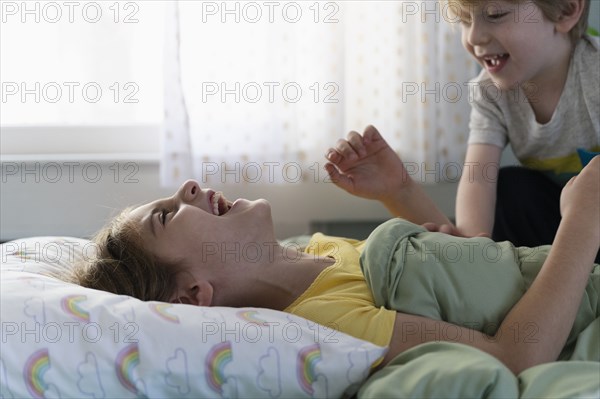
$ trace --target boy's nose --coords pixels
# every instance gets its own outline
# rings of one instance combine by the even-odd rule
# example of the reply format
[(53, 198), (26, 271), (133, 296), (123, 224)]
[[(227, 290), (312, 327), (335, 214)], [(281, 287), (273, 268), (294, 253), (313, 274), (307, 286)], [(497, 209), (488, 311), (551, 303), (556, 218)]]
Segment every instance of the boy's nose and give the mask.
[(474, 47), (484, 44), (490, 41), (490, 37), (485, 30), (478, 26), (472, 25), (469, 33), (468, 40), (470, 45)]
[(467, 36), (467, 40), (470, 45), (474, 47), (489, 42), (490, 38), (489, 33), (482, 23), (477, 21), (473, 21), (473, 22), (468, 29), (469, 29)]

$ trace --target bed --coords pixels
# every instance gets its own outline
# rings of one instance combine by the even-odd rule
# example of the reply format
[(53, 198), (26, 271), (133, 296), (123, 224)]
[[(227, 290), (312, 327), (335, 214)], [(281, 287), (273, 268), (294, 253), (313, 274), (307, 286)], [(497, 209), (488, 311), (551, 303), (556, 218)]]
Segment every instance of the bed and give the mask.
[(93, 245), (87, 240), (69, 237), (34, 237), (5, 243), (1, 247), (1, 295), (2, 349), (0, 353), (0, 397), (153, 398), (299, 398), (303, 397), (414, 398), (434, 397), (477, 398), (600, 398), (600, 351), (600, 340), (590, 339), (586, 353), (596, 361), (582, 360), (550, 363), (531, 368), (516, 377), (496, 359), (471, 347), (449, 342), (432, 342), (418, 346), (398, 356), (387, 366), (372, 375), (371, 370), (385, 354), (385, 349), (295, 316), (266, 309), (208, 308), (144, 301), (84, 288), (59, 280), (60, 271), (82, 258), (93, 254)]

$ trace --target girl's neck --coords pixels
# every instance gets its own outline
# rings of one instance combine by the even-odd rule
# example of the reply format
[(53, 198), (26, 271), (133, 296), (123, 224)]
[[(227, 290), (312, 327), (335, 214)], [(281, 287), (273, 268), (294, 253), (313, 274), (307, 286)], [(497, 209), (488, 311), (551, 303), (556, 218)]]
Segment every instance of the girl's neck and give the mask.
[(247, 307), (259, 307), (277, 310), (283, 310), (307, 290), (321, 272), (336, 262), (332, 259), (308, 254), (292, 249), (284, 249), (272, 253), (272, 259), (265, 263), (257, 262), (244, 268), (218, 282), (213, 282), (215, 292), (213, 300), (213, 306)]

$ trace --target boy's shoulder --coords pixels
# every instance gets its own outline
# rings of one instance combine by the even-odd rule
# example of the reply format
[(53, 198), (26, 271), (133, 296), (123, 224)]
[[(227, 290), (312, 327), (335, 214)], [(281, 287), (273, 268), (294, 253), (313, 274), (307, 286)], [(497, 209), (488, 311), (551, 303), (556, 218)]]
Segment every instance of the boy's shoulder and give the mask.
[(577, 44), (573, 53), (573, 57), (575, 62), (580, 62), (587, 66), (592, 66), (595, 64), (597, 68), (600, 58), (600, 37), (590, 36), (586, 34), (579, 40)]
[(576, 47), (582, 47), (584, 52), (589, 52), (598, 54), (600, 51), (600, 36), (592, 36), (585, 33), (578, 42)]

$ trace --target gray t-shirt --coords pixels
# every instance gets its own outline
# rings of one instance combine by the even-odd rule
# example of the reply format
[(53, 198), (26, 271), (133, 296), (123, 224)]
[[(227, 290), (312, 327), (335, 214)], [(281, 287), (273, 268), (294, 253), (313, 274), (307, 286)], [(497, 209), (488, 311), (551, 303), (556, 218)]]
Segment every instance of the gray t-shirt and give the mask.
[(504, 148), (509, 142), (517, 159), (525, 166), (546, 172), (559, 183), (563, 183), (582, 169), (576, 149), (581, 148), (591, 151), (600, 151), (600, 38), (585, 35), (577, 44), (572, 57), (565, 86), (551, 120), (544, 124), (538, 123), (532, 108), (521, 88), (517, 88), (500, 92), (485, 69), (470, 83), (472, 106), (468, 144), (491, 144)]

